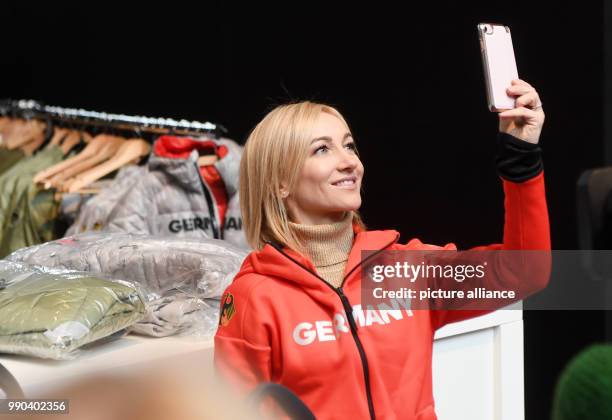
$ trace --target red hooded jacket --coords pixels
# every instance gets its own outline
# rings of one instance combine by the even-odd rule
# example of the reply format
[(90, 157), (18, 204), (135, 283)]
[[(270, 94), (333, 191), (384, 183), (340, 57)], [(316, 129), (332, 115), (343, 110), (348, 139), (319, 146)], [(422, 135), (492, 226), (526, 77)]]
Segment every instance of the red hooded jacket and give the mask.
[[(361, 250), (382, 250), (457, 249), (453, 243), (441, 247), (424, 244), (416, 238), (405, 244), (398, 243), (399, 234), (395, 230), (375, 231), (361, 231), (354, 225), (356, 235), (346, 266), (343, 287), (336, 289), (315, 275), (316, 269), (311, 261), (288, 248), (278, 249), (268, 243), (262, 250), (252, 252), (245, 260), (238, 274), (223, 296), (220, 326), (215, 337), (215, 364), (222, 376), (249, 392), (260, 382), (277, 382), (287, 387), (300, 397), (319, 419), (436, 419), (432, 387), (432, 351), (435, 330), (447, 324), (480, 315), (486, 311), (403, 310), (401, 317), (391, 317), (383, 311), (363, 311), (360, 306)], [(543, 172), (522, 184), (503, 180), (505, 216), (503, 243), (485, 246), (478, 249), (550, 250), (550, 238)]]

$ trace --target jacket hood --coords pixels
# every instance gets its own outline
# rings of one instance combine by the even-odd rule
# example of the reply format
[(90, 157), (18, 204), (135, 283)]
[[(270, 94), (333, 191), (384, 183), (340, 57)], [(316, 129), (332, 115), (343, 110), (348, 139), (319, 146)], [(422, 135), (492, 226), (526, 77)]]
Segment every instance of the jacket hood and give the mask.
[[(241, 268), (234, 281), (243, 276), (254, 273), (266, 276), (278, 277), (286, 281), (295, 283), (304, 289), (308, 289), (312, 292), (317, 291), (323, 293), (329, 293), (332, 286), (316, 276), (316, 269), (311, 260), (299, 253), (287, 247), (281, 247), (277, 244), (267, 243), (261, 250), (251, 252), (244, 261)], [(344, 287), (353, 282), (359, 275), (360, 270), (357, 269), (362, 261), (362, 251), (373, 251), (388, 248), (397, 242), (400, 235), (396, 230), (372, 231), (363, 231), (354, 222), (353, 229), (355, 236), (345, 269), (345, 278)]]
[(229, 198), (233, 197), (238, 191), (239, 168), (242, 151), (242, 147), (232, 140), (223, 138), (219, 139), (196, 139), (188, 137), (180, 137), (165, 135), (159, 137), (155, 143), (149, 161), (149, 167), (153, 170), (161, 170), (169, 175), (182, 187), (189, 191), (196, 189), (201, 177), (196, 169), (198, 156), (208, 154), (215, 154), (219, 159), (213, 165), (222, 179)]
[(158, 156), (155, 152), (151, 153), (148, 163), (148, 167), (151, 172), (159, 171), (165, 174), (176, 185), (188, 192), (198, 192), (200, 189), (201, 178), (197, 168), (197, 163), (198, 155), (197, 151), (193, 151), (187, 158), (171, 158)]
[(218, 144), (215, 140), (207, 138), (200, 139), (196, 139), (188, 137), (178, 137), (167, 135), (159, 137), (155, 143), (154, 148), (154, 153), (158, 156), (170, 158), (180, 158), (184, 159), (188, 158), (192, 151), (195, 150), (202, 154), (215, 154), (220, 159), (224, 158), (228, 152), (227, 147)]

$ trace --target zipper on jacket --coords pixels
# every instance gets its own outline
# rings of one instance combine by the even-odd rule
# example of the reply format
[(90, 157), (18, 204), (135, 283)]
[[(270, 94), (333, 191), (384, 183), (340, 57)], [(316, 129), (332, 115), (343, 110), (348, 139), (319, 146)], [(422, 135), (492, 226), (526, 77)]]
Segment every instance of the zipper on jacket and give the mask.
[(399, 238), (399, 233), (394, 240), (386, 245), (381, 249), (370, 255), (365, 260), (361, 261), (347, 273), (342, 282), (340, 287), (336, 288), (334, 287), (316, 273), (310, 270), (306, 267), (287, 254), (276, 244), (272, 242), (267, 242), (283, 255), (305, 270), (312, 274), (333, 290), (339, 296), (346, 314), (350, 327), (352, 336), (355, 342), (361, 361), (362, 366), (364, 373), (364, 377), (369, 413), (372, 420), (376, 419), (374, 408), (370, 382), (369, 366), (365, 352), (357, 331), (358, 327), (353, 316), (353, 309), (347, 297), (343, 292), (342, 288), (345, 282), (352, 273), (366, 261), (374, 257), (397, 241)]
[(196, 161), (195, 166), (202, 186), (209, 211), (210, 218), (211, 222), (211, 226), (213, 231), (213, 237), (216, 239), (223, 239), (222, 235), (217, 227), (215, 207), (211, 194), (200, 172), (200, 169)]
[(343, 293), (342, 288), (338, 288), (337, 292), (342, 302), (351, 330), (352, 335), (358, 350), (364, 373), (364, 379), (366, 388), (366, 392), (370, 417), (373, 420), (375, 419), (375, 413), (373, 403), (373, 399), (371, 391), (369, 368), (367, 357), (357, 331), (357, 326), (353, 316), (352, 307), (348, 299)]

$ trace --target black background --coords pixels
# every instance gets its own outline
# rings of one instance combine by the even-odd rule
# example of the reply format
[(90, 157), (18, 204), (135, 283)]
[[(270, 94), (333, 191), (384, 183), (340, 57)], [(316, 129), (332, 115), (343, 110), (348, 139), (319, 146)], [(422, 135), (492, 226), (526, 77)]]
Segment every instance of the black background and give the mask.
[[(282, 6), (245, 6), (238, 3), (187, 5), (165, 1), (163, 6), (110, 6), (104, 2), (89, 2), (78, 5), (33, 4), (11, 1), (3, 3), (1, 25), (3, 36), (0, 71), (0, 97), (39, 99), (49, 104), (100, 111), (217, 122), (229, 128), (229, 136), (243, 143), (252, 127), (275, 105), (300, 98), (323, 101), (339, 107), (351, 126), (365, 166), (363, 215), (369, 229), (394, 228), (401, 232), (403, 242), (415, 236), (428, 243), (456, 243), (460, 248), (501, 241), (503, 222), (503, 195), (493, 162), (497, 116), (487, 110), (476, 24), (482, 21), (507, 23), (511, 28), (520, 77), (538, 88), (547, 118), (542, 137), (553, 244), (554, 249), (576, 249), (575, 184), (581, 171), (604, 164), (603, 107), (603, 2), (472, 2), (468, 4), (436, 2), (391, 7), (377, 2), (333, 8), (329, 5), (293, 3)], [(554, 384), (562, 366), (585, 344), (603, 339), (603, 314), (596, 312), (526, 312), (525, 317), (525, 394), (527, 419), (548, 419)]]

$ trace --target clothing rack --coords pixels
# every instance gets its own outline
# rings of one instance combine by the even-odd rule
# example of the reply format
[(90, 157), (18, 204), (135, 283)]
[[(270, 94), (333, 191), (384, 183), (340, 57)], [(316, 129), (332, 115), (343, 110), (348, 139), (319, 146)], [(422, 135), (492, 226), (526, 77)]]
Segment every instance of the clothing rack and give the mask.
[(123, 130), (132, 130), (155, 134), (173, 134), (195, 136), (205, 134), (227, 134), (227, 129), (221, 125), (208, 122), (189, 121), (183, 119), (178, 121), (170, 118), (159, 118), (108, 113), (46, 105), (34, 100), (18, 100), (6, 99), (0, 101), (0, 115), (7, 115), (20, 116), (27, 119), (36, 118), (82, 124), (90, 126), (100, 126)]

